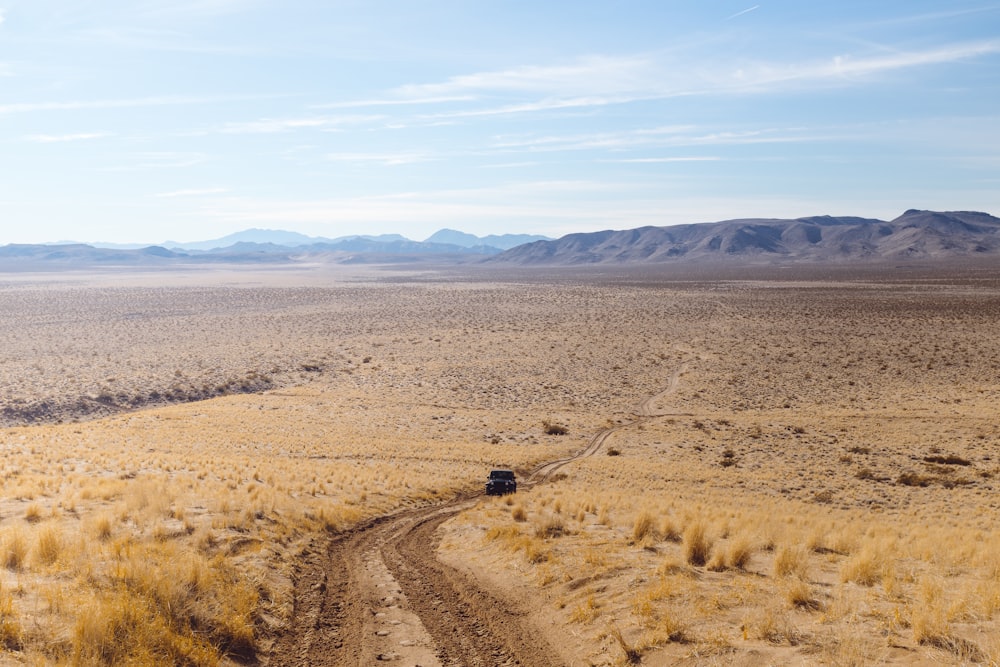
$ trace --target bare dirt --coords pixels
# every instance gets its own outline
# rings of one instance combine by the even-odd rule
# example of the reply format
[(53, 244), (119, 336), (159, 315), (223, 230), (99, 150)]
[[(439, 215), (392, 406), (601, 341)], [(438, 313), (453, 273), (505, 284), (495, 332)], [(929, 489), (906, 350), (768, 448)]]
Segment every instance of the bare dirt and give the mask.
[[(115, 611), (107, 593), (128, 584), (138, 609), (163, 601), (163, 627), (179, 627), (171, 610), (193, 608), (191, 631), (165, 649), (151, 630), (146, 654), (123, 655), (117, 664), (177, 664), (168, 652), (203, 638), (210, 606), (226, 611), (243, 598), (239, 620), (190, 664), (615, 665), (639, 655), (643, 664), (988, 664), (1000, 657), (1000, 543), (997, 530), (1000, 280), (995, 272), (885, 267), (867, 272), (782, 270), (716, 276), (615, 271), (504, 275), (356, 277), (229, 274), (163, 286), (155, 275), (57, 284), (23, 277), (0, 284), (4, 377), (0, 408), (13, 410), (1, 434), (4, 492), (0, 500), (1, 601), (15, 612), (0, 664), (64, 664), (88, 649), (85, 619)], [(478, 478), (492, 465), (516, 468), (523, 483), (515, 497), (480, 499)], [(184, 587), (188, 559), (215, 588)], [(45, 559), (43, 537), (62, 537), (55, 561)], [(88, 630), (98, 640), (118, 631), (109, 623)], [(688, 556), (700, 533), (708, 560)], [(546, 433), (550, 421), (568, 427), (566, 436)]]
[[(558, 666), (566, 663), (530, 618), (530, 606), (503, 588), (443, 562), (437, 555), (441, 542), (440, 525), (474, 506), (482, 493), (464, 495), (438, 505), (386, 515), (312, 547), (295, 574), (295, 603), (289, 631), (277, 641), (270, 662), (282, 665), (368, 665), (384, 662), (399, 665), (456, 667), (501, 665)], [(667, 388), (639, 403), (634, 418), (601, 430), (575, 455), (536, 466), (521, 484), (522, 492), (551, 479), (563, 466), (597, 454), (614, 432), (665, 415), (656, 409), (659, 400), (676, 391), (683, 364), (669, 376)]]
[(295, 607), (289, 633), (277, 642), (270, 663), (282, 665), (370, 665), (384, 662), (396, 665), (446, 666), (483, 665), (536, 665), (541, 667), (563, 664), (539, 632), (526, 622), (527, 612), (503, 592), (485, 589), (473, 578), (436, 560), (435, 553), (441, 537), (435, 531), (443, 522), (472, 505), (468, 498), (460, 498), (440, 506), (409, 510), (381, 518), (343, 534), (334, 536), (308, 553), (295, 575)]

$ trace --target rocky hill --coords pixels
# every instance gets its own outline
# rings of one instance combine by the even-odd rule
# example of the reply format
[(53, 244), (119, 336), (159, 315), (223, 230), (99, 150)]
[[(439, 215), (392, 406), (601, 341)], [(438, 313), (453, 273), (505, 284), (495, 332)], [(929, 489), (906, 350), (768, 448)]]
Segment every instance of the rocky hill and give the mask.
[(630, 230), (572, 234), (553, 241), (538, 241), (505, 251), (488, 261), (524, 265), (628, 264), (741, 259), (745, 261), (825, 261), (934, 259), (950, 257), (1000, 255), (1000, 219), (981, 212), (940, 212), (909, 210), (892, 221), (853, 217), (820, 216), (791, 219), (742, 219), (665, 227), (644, 227)]

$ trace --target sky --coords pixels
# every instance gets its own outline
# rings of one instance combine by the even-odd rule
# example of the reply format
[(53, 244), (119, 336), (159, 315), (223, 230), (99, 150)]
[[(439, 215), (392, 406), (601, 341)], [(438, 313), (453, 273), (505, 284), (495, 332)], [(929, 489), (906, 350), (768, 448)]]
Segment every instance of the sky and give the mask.
[(391, 0), (0, 0), (0, 244), (61, 241), (147, 243), (212, 239), (249, 228), (284, 229), (315, 236), (397, 233), (419, 241), (444, 227), (475, 234), (528, 233), (558, 237), (568, 233), (756, 217), (786, 218), (826, 214), (892, 219), (908, 209), (1000, 211), (1000, 0), (683, 1)]

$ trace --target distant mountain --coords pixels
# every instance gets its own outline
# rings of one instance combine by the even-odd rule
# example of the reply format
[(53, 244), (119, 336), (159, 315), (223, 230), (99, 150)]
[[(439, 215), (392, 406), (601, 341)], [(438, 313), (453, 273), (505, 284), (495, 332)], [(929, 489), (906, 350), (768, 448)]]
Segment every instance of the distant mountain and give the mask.
[[(0, 246), (0, 269), (21, 270), (37, 268), (69, 268), (103, 266), (155, 266), (193, 264), (263, 264), (314, 262), (341, 263), (391, 263), (426, 262), (465, 263), (499, 253), (500, 249), (488, 246), (464, 247), (450, 244), (413, 241), (399, 235), (353, 236), (293, 246), (271, 242), (237, 241), (223, 247), (214, 246), (218, 241), (204, 243), (212, 245), (211, 249), (200, 249), (201, 244), (188, 244), (197, 247), (186, 249), (151, 246), (140, 248), (109, 248), (77, 243), (68, 243), (60, 245), (38, 244), (31, 245), (19, 244)], [(275, 235), (248, 233), (227, 237), (224, 242), (237, 238), (270, 238), (287, 241), (302, 240), (285, 233)]]
[(361, 238), (386, 242), (406, 241), (406, 237), (396, 234), (391, 234), (376, 236), (346, 236), (333, 239), (322, 237), (312, 237), (295, 232), (280, 230), (256, 229), (249, 229), (212, 240), (181, 243), (170, 241), (164, 242), (163, 246), (174, 249), (194, 251), (206, 251), (223, 248), (228, 248), (237, 244), (248, 243), (289, 247), (298, 247), (322, 243), (333, 243)]
[(503, 250), (495, 243), (512, 243), (524, 237), (516, 235), (480, 237), (452, 230), (441, 230), (425, 241), (414, 241), (399, 235), (359, 236), (324, 239), (275, 230), (248, 230), (216, 240), (165, 247), (113, 248), (77, 243), (0, 246), (0, 270), (40, 270), (103, 266), (171, 266), (197, 264), (396, 263), (473, 264), (483, 262), (514, 265), (615, 265), (705, 261), (745, 263), (927, 260), (961, 257), (1000, 257), (1000, 219), (986, 213), (965, 211), (945, 212), (910, 210), (892, 221), (855, 217), (816, 216), (791, 219), (742, 219), (665, 227), (644, 227), (631, 230), (573, 234), (554, 240), (538, 240)]
[(539, 235), (517, 234), (489, 235), (485, 237), (481, 237), (451, 229), (441, 229), (425, 240), (425, 243), (441, 243), (470, 248), (482, 246), (489, 246), (502, 250), (506, 250), (527, 243), (552, 239)]
[(23, 262), (48, 262), (70, 264), (84, 263), (93, 264), (142, 264), (161, 263), (183, 257), (184, 255), (159, 246), (152, 246), (136, 249), (117, 249), (99, 248), (84, 244), (49, 245), (43, 244), (12, 244), (0, 247), (0, 262), (7, 263), (12, 260), (19, 260)]
[(630, 230), (572, 234), (553, 241), (539, 241), (511, 249), (492, 258), (490, 262), (531, 265), (632, 264), (684, 261), (738, 260), (749, 261), (826, 261), (924, 259), (984, 255), (1000, 255), (1000, 219), (981, 212), (940, 212), (909, 210), (892, 221), (852, 217), (817, 216), (793, 219), (744, 219), (666, 227), (644, 227)]

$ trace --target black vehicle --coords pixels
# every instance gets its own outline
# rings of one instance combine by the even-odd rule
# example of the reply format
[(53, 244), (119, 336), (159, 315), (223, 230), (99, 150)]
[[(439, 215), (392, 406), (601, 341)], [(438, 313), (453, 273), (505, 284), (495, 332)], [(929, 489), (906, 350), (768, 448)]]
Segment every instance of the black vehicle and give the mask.
[(493, 469), (489, 474), (485, 489), (486, 495), (503, 495), (516, 492), (517, 486), (514, 471), (507, 469)]

